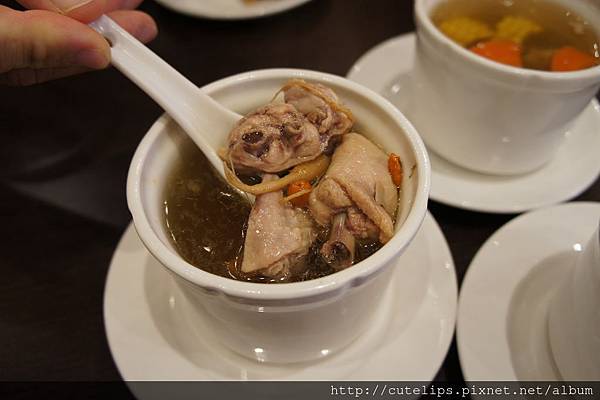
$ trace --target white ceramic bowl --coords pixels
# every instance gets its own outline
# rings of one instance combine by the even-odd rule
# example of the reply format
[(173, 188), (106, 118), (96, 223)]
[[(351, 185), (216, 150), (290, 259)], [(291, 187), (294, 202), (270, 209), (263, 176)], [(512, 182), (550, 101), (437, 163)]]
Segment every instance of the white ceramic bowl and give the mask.
[[(416, 126), (429, 148), (455, 164), (481, 172), (495, 174), (522, 174), (539, 168), (554, 156), (573, 121), (585, 108), (600, 88), (600, 66), (574, 72), (557, 73), (519, 68), (501, 64), (477, 55), (455, 43), (438, 30), (430, 18), (431, 13), (442, 0), (415, 0), (415, 19), (417, 27), (417, 49), (415, 63), (411, 76), (412, 98), (406, 109), (407, 115)], [(592, 26), (600, 27), (600, 8), (589, 1), (579, 0), (562, 1), (565, 5), (587, 18)]]
[[(179, 285), (199, 312), (197, 317), (207, 319), (223, 343), (236, 352), (259, 361), (280, 362), (304, 361), (328, 355), (350, 343), (367, 327), (389, 279), (391, 261), (404, 251), (419, 229), (426, 212), (430, 181), (430, 165), (424, 144), (410, 122), (391, 104), (373, 91), (340, 77), (317, 72), (288, 69), (272, 69), (239, 74), (206, 86), (204, 90), (224, 105), (239, 113), (244, 114), (268, 102), (289, 78), (299, 78), (331, 86), (357, 118), (357, 131), (364, 133), (387, 150), (400, 156), (405, 167), (396, 232), (392, 239), (375, 254), (346, 270), (321, 278), (304, 282), (270, 285), (237, 281), (211, 274), (189, 264), (180, 257), (172, 245), (164, 224), (163, 190), (179, 146), (192, 145), (173, 121), (164, 116), (153, 126), (140, 143), (131, 164), (127, 187), (128, 204), (139, 236), (148, 249), (175, 277)], [(229, 132), (222, 132), (224, 144)]]

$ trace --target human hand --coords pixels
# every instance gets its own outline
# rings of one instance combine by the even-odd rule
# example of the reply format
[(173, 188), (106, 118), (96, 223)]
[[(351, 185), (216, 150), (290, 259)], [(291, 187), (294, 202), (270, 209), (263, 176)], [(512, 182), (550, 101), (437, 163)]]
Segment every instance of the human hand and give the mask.
[(157, 34), (156, 24), (148, 14), (133, 10), (143, 0), (17, 0), (25, 7), (31, 9), (23, 12), (0, 6), (0, 83), (4, 84), (24, 86), (59, 78), (87, 71), (106, 68), (110, 62), (110, 49), (108, 43), (102, 36), (86, 25), (103, 14), (107, 14), (134, 36), (144, 42), (152, 40)]

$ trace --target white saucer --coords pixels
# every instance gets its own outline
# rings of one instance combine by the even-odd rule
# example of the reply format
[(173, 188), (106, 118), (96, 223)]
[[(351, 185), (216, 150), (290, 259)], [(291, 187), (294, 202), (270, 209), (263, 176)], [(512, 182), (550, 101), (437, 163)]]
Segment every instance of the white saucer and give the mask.
[(457, 299), (457, 286), (453, 260), (444, 237), (433, 217), (428, 214), (420, 231), (404, 254), (398, 260), (398, 268), (383, 300), (383, 306), (377, 310), (373, 326), (351, 345), (342, 351), (318, 362), (286, 365), (263, 364), (241, 357), (222, 347), (204, 326), (191, 326), (187, 321), (188, 304), (177, 288), (171, 276), (145, 249), (132, 226), (127, 229), (114, 254), (107, 279), (104, 296), (104, 319), (108, 341), (113, 357), (122, 376), (127, 381), (150, 380), (356, 380), (430, 381), (435, 376), (445, 357), (454, 333)]
[[(481, 174), (457, 166), (443, 159), (430, 151), (432, 170), (432, 184), (430, 196), (434, 200), (456, 207), (478, 211), (497, 213), (516, 213), (562, 202), (573, 198), (589, 187), (597, 178), (600, 173), (600, 107), (595, 98), (578, 119), (572, 130), (566, 134), (565, 142), (553, 160), (542, 168), (529, 174), (511, 177), (503, 177)], [(411, 100), (405, 89), (413, 63), (415, 48), (415, 35), (411, 33), (387, 40), (369, 51), (357, 61), (348, 74), (348, 78), (362, 84), (383, 95), (402, 111), (404, 102)]]
[(574, 202), (542, 209), (519, 216), (505, 225), (489, 238), (477, 254), (469, 267), (461, 288), (457, 326), (457, 342), (462, 370), (466, 381), (488, 381), (492, 380), (515, 381), (561, 380), (560, 374), (554, 363), (548, 340), (547, 323), (548, 306), (560, 284), (572, 266), (576, 254), (589, 239), (597, 227), (600, 216), (600, 203), (586, 202)]
[(256, 0), (252, 3), (247, 3), (242, 0), (155, 0), (160, 4), (175, 11), (188, 15), (205, 18), (226, 20), (258, 18), (282, 12), (308, 2), (309, 0)]

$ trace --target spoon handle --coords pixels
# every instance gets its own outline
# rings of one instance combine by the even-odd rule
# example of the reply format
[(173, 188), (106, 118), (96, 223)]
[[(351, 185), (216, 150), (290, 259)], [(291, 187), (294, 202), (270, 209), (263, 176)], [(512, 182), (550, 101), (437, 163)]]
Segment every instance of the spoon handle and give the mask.
[(234, 123), (241, 117), (222, 106), (200, 90), (200, 89), (107, 16), (103, 16), (89, 25), (110, 41), (112, 64), (152, 98), (181, 126), (203, 152), (218, 171), (223, 172), (222, 164), (216, 153), (217, 149), (221, 146), (225, 133), (230, 131)]

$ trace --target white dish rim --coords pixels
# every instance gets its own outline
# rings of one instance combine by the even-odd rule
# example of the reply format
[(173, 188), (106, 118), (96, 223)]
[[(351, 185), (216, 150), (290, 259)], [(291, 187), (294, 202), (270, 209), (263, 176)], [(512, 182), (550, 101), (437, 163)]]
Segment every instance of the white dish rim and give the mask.
[[(559, 209), (564, 210), (577, 209), (581, 213), (594, 209), (600, 216), (600, 202), (586, 202), (582, 201), (560, 204), (531, 211), (514, 218), (502, 226), (488, 238), (477, 252), (469, 266), (462, 282), (459, 296), (456, 329), (456, 340), (461, 368), (465, 381), (483, 381), (504, 380), (515, 381), (519, 379), (510, 358), (510, 350), (508, 341), (506, 337), (508, 330), (510, 305), (515, 291), (523, 279), (539, 264), (518, 265), (510, 260), (520, 257), (514, 252), (504, 252), (505, 258), (502, 262), (507, 268), (496, 268), (496, 279), (488, 274), (484, 279), (494, 283), (486, 294), (502, 307), (502, 315), (493, 315), (489, 312), (482, 312), (478, 317), (477, 324), (485, 325), (489, 329), (496, 332), (497, 336), (492, 339), (487, 335), (485, 339), (490, 346), (497, 346), (502, 357), (496, 357), (488, 362), (485, 366), (493, 366), (494, 372), (483, 376), (487, 371), (481, 372), (479, 368), (474, 372), (472, 365), (479, 364), (478, 360), (470, 359), (472, 351), (466, 350), (472, 342), (475, 331), (467, 329), (466, 325), (474, 322), (465, 315), (465, 309), (472, 304), (477, 304), (471, 289), (473, 282), (481, 281), (479, 270), (487, 264), (488, 251), (497, 246), (499, 237), (505, 237), (511, 232), (517, 231), (532, 223), (539, 225), (541, 219), (548, 221), (547, 215)], [(552, 248), (547, 246), (539, 246), (532, 249), (528, 257), (542, 261), (548, 257), (560, 253), (559, 249)], [(498, 285), (502, 280), (497, 277), (504, 277), (508, 283), (504, 286)], [(559, 225), (568, 225), (569, 221), (558, 221)], [(543, 227), (534, 226), (538, 231)], [(496, 259), (495, 263), (501, 262)]]

